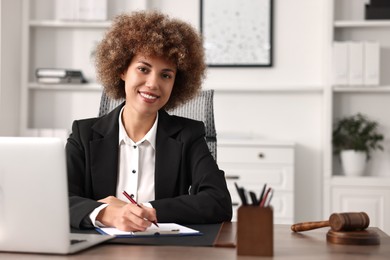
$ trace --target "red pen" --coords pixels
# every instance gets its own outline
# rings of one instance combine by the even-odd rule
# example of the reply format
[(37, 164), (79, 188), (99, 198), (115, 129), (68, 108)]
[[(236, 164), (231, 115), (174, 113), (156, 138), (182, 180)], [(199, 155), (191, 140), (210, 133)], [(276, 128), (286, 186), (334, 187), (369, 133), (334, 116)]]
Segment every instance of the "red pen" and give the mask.
[(269, 187), (266, 192), (262, 200), (263, 201), (261, 201), (259, 206), (261, 207), (265, 207), (266, 205), (265, 206), (267, 198), (272, 189), (273, 188)]
[[(135, 204), (139, 207), (141, 207), (141, 205), (136, 202), (126, 191), (123, 191), (123, 195), (128, 199), (129, 199), (131, 203)], [(159, 227), (157, 223), (154, 221), (150, 221), (157, 227)]]

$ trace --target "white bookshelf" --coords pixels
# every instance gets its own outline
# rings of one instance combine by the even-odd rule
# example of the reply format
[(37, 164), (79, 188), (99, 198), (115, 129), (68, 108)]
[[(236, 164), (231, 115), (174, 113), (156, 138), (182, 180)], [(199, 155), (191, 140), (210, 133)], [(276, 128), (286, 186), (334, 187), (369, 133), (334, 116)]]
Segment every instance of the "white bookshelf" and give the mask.
[[(381, 47), (380, 62), (380, 84), (376, 86), (333, 86), (330, 81), (333, 61), (329, 60), (329, 88), (324, 93), (326, 113), (325, 120), (326, 132), (324, 150), (324, 217), (328, 217), (332, 212), (349, 211), (365, 211), (369, 214), (372, 226), (378, 226), (386, 232), (390, 232), (390, 118), (383, 113), (384, 105), (390, 103), (390, 76), (387, 70), (390, 60), (390, 56), (385, 54), (390, 46), (390, 20), (364, 20), (364, 0), (333, 0), (330, 5), (329, 22), (330, 20), (329, 54), (331, 54), (331, 46), (334, 41), (378, 41)], [(334, 122), (341, 117), (358, 113), (362, 113), (379, 122), (381, 132), (385, 135), (384, 151), (375, 151), (372, 158), (369, 162), (364, 176), (356, 177), (347, 177), (343, 175), (339, 160), (332, 152), (332, 132)]]
[[(21, 103), (20, 134), (29, 136), (42, 132), (41, 129), (64, 129), (69, 131), (73, 120), (83, 118), (97, 116), (102, 88), (96, 81), (93, 57), (93, 50), (111, 24), (111, 19), (120, 13), (148, 8), (149, 0), (132, 1), (128, 0), (107, 0), (107, 20), (100, 21), (88, 20), (64, 20), (56, 19), (56, 5), (59, 1), (47, 0), (22, 0), (22, 34)], [(53, 68), (80, 69), (89, 83), (83, 84), (40, 84), (36, 82), (35, 72), (37, 68)]]

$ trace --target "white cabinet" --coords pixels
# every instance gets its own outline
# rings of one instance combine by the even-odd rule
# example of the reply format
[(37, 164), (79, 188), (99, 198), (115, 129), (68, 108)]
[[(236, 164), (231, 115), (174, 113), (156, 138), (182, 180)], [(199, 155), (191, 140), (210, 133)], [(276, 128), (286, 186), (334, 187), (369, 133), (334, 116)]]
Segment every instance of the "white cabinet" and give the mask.
[[(21, 120), (20, 126), (22, 135), (38, 135), (51, 131), (47, 129), (69, 129), (74, 119), (97, 116), (100, 98), (101, 86), (96, 83), (93, 55), (95, 46), (101, 39), (105, 31), (110, 25), (110, 19), (121, 13), (146, 8), (148, 0), (133, 1), (127, 0), (107, 0), (107, 21), (67, 20), (56, 20), (56, 4), (63, 3), (68, 1), (38, 0), (23, 0), (23, 20), (22, 53)], [(54, 68), (77, 69), (81, 70), (89, 83), (85, 84), (68, 84), (64, 85), (40, 84), (36, 83), (35, 72), (37, 68)]]
[(218, 139), (218, 147), (217, 158), (219, 166), (225, 173), (228, 187), (232, 198), (233, 208), (233, 221), (236, 221), (236, 212), (238, 207), (241, 203), (234, 184), (235, 182), (240, 186), (244, 187), (248, 191), (252, 191), (259, 195), (262, 189), (264, 184), (275, 189), (271, 203), (274, 210), (274, 222), (282, 224), (290, 224), (294, 222), (294, 145), (290, 143), (269, 142), (261, 140), (228, 140)]
[[(389, 225), (390, 213), (388, 209), (390, 205), (389, 197), (390, 183), (390, 118), (384, 111), (384, 105), (390, 103), (390, 75), (387, 70), (390, 63), (390, 57), (387, 52), (390, 47), (390, 20), (365, 20), (364, 11), (366, 0), (333, 0), (331, 5), (330, 22), (330, 48), (335, 41), (344, 42), (378, 42), (380, 47), (380, 73), (379, 86), (367, 86), (363, 85), (355, 86), (335, 86), (331, 85), (332, 60), (329, 60), (329, 88), (325, 92), (326, 112), (325, 122), (326, 130), (324, 160), (324, 219), (334, 212), (347, 211), (366, 211), (369, 215), (372, 226), (377, 226), (389, 232)], [(384, 151), (375, 151), (366, 169), (364, 176), (358, 177), (347, 177), (343, 175), (338, 157), (332, 155), (332, 131), (334, 122), (341, 117), (352, 115), (359, 112), (366, 115), (371, 119), (378, 121), (380, 131), (385, 135)], [(331, 56), (331, 48), (328, 55)]]
[(331, 198), (330, 203), (334, 212), (358, 212), (363, 211), (367, 213), (370, 218), (370, 226), (379, 227), (387, 233), (390, 233), (390, 208), (390, 178), (367, 177), (363, 178), (355, 177), (348, 178), (334, 177), (330, 189)]

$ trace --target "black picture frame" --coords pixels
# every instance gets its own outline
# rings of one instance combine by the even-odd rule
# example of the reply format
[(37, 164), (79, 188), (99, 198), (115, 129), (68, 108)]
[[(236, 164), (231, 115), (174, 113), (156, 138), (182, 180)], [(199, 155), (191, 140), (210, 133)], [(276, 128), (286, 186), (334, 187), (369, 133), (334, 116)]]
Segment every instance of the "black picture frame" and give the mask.
[(273, 67), (273, 0), (246, 0), (242, 1), (234, 0), (200, 0), (200, 30), (203, 36), (206, 58), (206, 62), (209, 67)]

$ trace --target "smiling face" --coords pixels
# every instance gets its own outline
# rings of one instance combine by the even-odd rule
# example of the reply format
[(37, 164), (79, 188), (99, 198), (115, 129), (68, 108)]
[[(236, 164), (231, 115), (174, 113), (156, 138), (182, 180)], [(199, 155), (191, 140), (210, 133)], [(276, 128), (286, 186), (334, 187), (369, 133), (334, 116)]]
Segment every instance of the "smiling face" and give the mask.
[(176, 74), (176, 66), (161, 57), (147, 56), (141, 54), (137, 54), (133, 58), (126, 71), (121, 75), (121, 79), (125, 82), (126, 102), (126, 107), (132, 115), (143, 116), (155, 116), (158, 110), (162, 108), (166, 104), (170, 97), (174, 83)]

